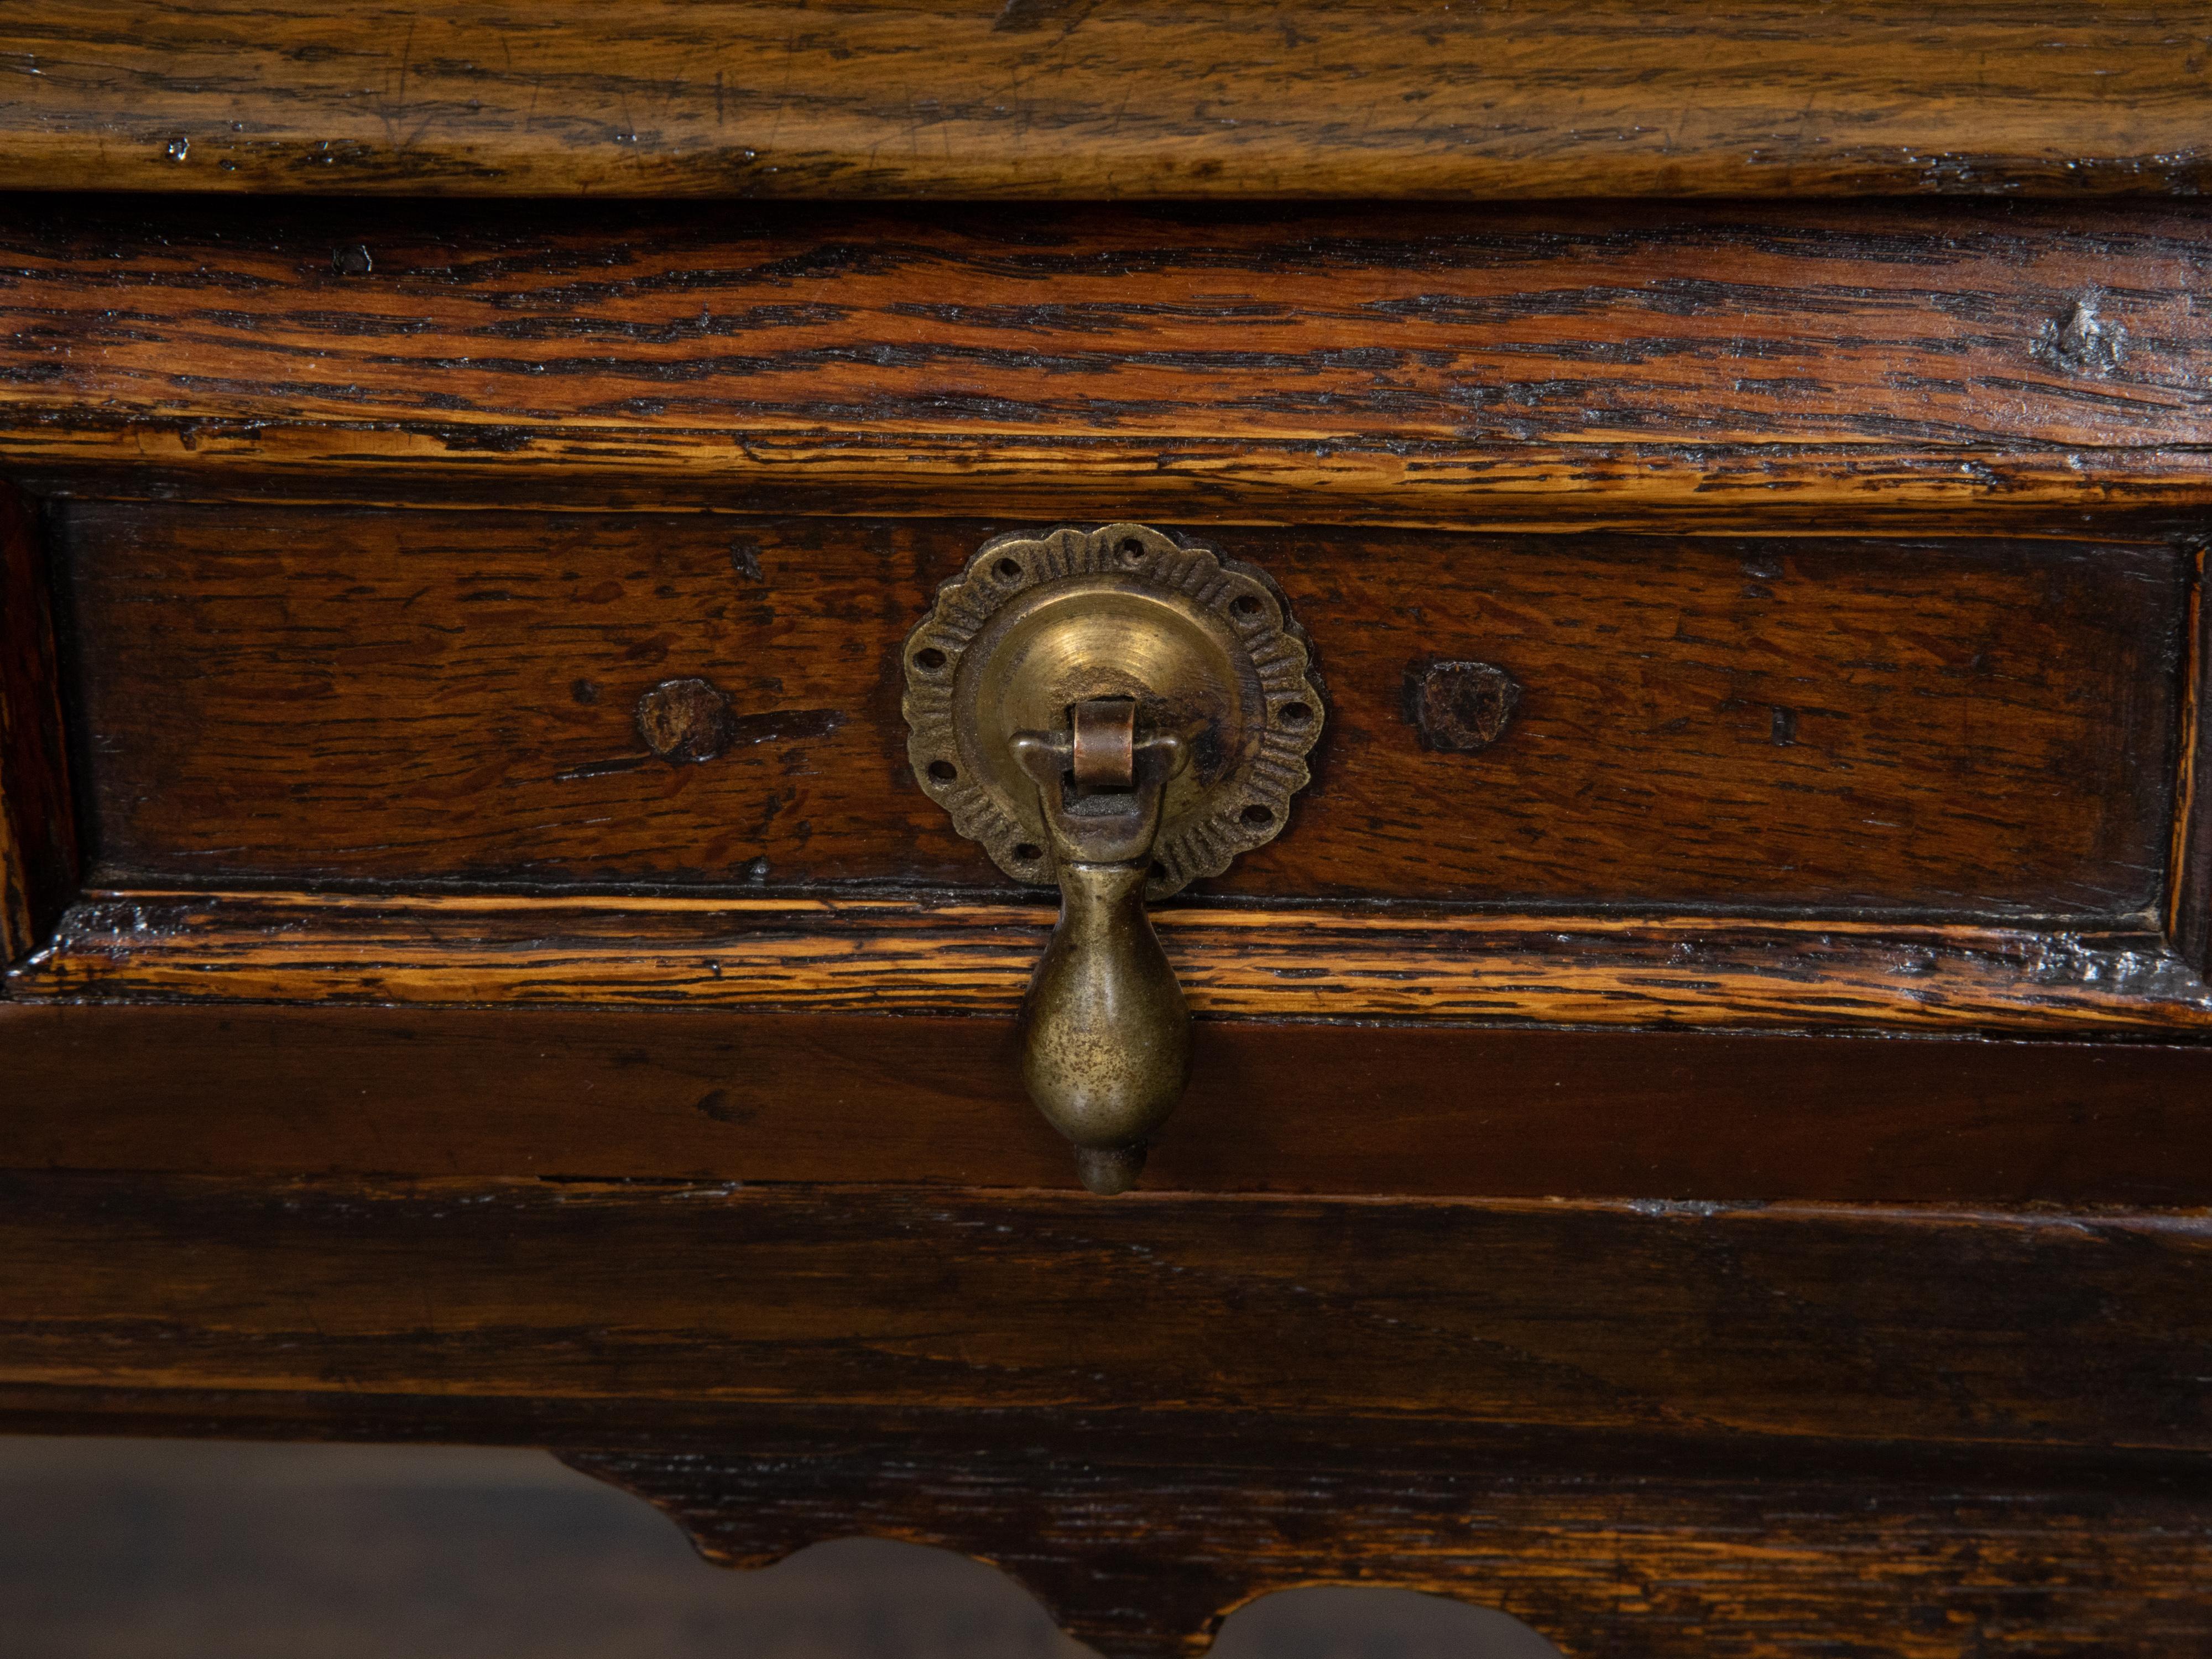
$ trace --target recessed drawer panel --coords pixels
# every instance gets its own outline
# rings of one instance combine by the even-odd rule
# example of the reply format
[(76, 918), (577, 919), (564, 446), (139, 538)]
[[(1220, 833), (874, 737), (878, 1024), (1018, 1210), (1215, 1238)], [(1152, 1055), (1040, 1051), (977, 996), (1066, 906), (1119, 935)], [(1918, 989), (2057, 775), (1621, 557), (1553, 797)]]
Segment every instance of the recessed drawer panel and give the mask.
[[(1310, 634), (1330, 708), (1293, 829), (1211, 885), (1222, 893), (1535, 904), (1753, 907), (2117, 919), (2157, 903), (2169, 842), (2188, 561), (2169, 543), (1655, 537), (1190, 526), (1279, 581)], [(900, 712), (900, 644), (934, 591), (995, 528), (973, 521), (87, 503), (67, 507), (58, 537), (92, 847), (107, 875), (134, 878), (793, 888), (822, 883), (1004, 888), (1006, 883), (913, 783)], [(640, 733), (640, 701), (667, 681), (705, 679), (729, 702), (712, 758), (659, 757)]]

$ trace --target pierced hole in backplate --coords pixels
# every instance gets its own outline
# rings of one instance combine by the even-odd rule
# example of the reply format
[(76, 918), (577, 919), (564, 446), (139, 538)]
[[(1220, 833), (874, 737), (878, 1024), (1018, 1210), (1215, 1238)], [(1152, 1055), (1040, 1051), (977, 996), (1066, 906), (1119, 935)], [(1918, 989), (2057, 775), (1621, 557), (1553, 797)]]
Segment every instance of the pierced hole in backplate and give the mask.
[(948, 783), (957, 780), (958, 775), (957, 769), (951, 763), (941, 759), (931, 762), (927, 769), (929, 776), (937, 781)]
[(1141, 562), (1146, 554), (1146, 549), (1142, 542), (1134, 537), (1124, 538), (1118, 545), (1119, 558), (1126, 565), (1134, 565)]
[(1043, 857), (1042, 848), (1030, 843), (1022, 842), (1016, 845), (1012, 850), (1013, 856), (1017, 861), (1024, 863), (1035, 863)]
[(913, 661), (915, 666), (926, 672), (934, 672), (945, 668), (948, 659), (945, 652), (930, 646), (915, 653)]
[(1243, 824), (1252, 828), (1263, 828), (1273, 821), (1274, 814), (1270, 808), (1255, 803), (1244, 807), (1239, 815)]
[(1279, 709), (1277, 717), (1280, 723), (1288, 727), (1302, 727), (1310, 723), (1312, 718), (1312, 711), (1310, 706), (1303, 702), (1294, 702), (1284, 705)]
[(997, 576), (1003, 580), (1012, 581), (1018, 579), (1024, 574), (1024, 568), (1018, 561), (1011, 557), (1003, 557), (997, 562), (994, 568)]
[(1261, 608), (1261, 603), (1256, 595), (1248, 593), (1237, 595), (1231, 603), (1230, 608), (1234, 614), (1241, 617), (1249, 617), (1257, 615)]

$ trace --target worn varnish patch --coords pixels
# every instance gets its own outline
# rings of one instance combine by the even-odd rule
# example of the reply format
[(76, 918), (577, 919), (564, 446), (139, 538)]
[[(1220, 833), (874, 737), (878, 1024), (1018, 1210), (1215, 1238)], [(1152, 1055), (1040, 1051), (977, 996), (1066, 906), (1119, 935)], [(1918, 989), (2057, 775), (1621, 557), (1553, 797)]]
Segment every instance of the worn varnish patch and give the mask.
[[(1332, 701), (1330, 726), (1285, 835), (1209, 887), (1220, 894), (1581, 904), (1724, 904), (2120, 920), (2157, 902), (2163, 888), (2187, 556), (2159, 543), (1475, 535), (1315, 528), (1212, 535), (1280, 582), (1310, 629)], [(897, 697), (897, 647), (936, 587), (1001, 523), (84, 504), (64, 516), (94, 848), (106, 870), (137, 878), (528, 882), (552, 886), (910, 884), (1004, 891), (1004, 883), (908, 776)], [(1403, 705), (1408, 661), (1505, 663), (1530, 694), (1480, 760), (1425, 751)], [(654, 686), (707, 678), (730, 701), (732, 741), (710, 764), (663, 765), (638, 737), (632, 710)], [(753, 547), (765, 580), (732, 566), (732, 539)]]

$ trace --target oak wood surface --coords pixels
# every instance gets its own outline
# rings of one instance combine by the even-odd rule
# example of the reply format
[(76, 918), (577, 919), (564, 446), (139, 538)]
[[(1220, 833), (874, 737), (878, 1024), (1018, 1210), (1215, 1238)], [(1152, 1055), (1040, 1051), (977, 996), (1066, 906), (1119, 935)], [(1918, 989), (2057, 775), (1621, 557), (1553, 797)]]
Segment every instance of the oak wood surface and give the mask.
[(660, 1504), (715, 1562), (749, 1566), (819, 1539), (866, 1532), (978, 1554), (1019, 1580), (1103, 1653), (1189, 1652), (1231, 1607), (1270, 1589), (1328, 1583), (1413, 1589), (1514, 1609), (1558, 1640), (1607, 1653), (1749, 1652), (1827, 1659), (1840, 1629), (1869, 1653), (1989, 1651), (2041, 1656), (2195, 1652), (2203, 1613), (2200, 1509), (2212, 1469), (2202, 1457), (1964, 1456), (1945, 1447), (1675, 1437), (1658, 1440), (1370, 1419), (1328, 1421), (1133, 1412), (859, 1413), (748, 1404), (738, 1420), (598, 1401), (472, 1401), (447, 1397), (0, 1388), (9, 1430), (271, 1437), (551, 1441), (574, 1467)]
[(2204, 604), (2205, 544), (2200, 542), (2191, 551), (2196, 574), (2191, 588), (2179, 736), (2172, 852), (2165, 931), (2177, 953), (2202, 972), (2212, 969), (2212, 710), (2208, 710), (2205, 680), (2212, 667), (2212, 608)]
[(46, 940), (76, 889), (79, 853), (62, 726), (61, 684), (50, 609), (43, 539), (32, 502), (0, 481), (0, 968), (21, 958)]
[(526, 1181), (283, 1182), (75, 1173), (8, 1175), (0, 1229), (8, 1328), (0, 1379), (12, 1384), (623, 1400), (742, 1410), (747, 1401), (942, 1409), (1087, 1408), (1255, 1412), (1312, 1419), (1378, 1414), (1615, 1431), (1674, 1431), (2004, 1447), (2212, 1450), (2200, 1362), (2209, 1330), (2201, 1286), (2212, 1239), (2201, 1212), (2087, 1214), (1471, 1200), (1351, 1202), (1146, 1194), (1105, 1205), (1080, 1195)]
[[(96, 878), (167, 888), (88, 894), (0, 1006), (0, 1419), (654, 1443), (575, 1458), (662, 1501), (723, 1559), (759, 1560), (836, 1522), (1009, 1557), (1102, 1651), (1188, 1652), (1238, 1596), (1339, 1573), (1502, 1602), (1583, 1654), (2147, 1656), (2208, 1650), (2205, 1048), (2138, 1040), (2203, 1024), (2207, 867), (2196, 515), (2212, 501), (2207, 216), (2189, 204), (1468, 208), (1482, 194), (2196, 191), (2208, 22), (2186, 9), (1524, 7), (1511, 12), (1135, 3), (359, 9), (28, 2), (0, 18), (0, 185), (112, 190), (1009, 197), (1449, 196), (1462, 206), (1122, 210), (70, 203), (19, 197), (0, 217), (0, 469), (56, 496), (68, 681)], [(1008, 1007), (1039, 931), (900, 775), (896, 639), (987, 526), (1122, 515), (1240, 531), (1323, 642), (1333, 744), (1291, 836), (1165, 924), (1205, 1018), (1194, 1086), (1133, 1198), (1089, 1201), (1018, 1086)], [(42, 938), (74, 882), (30, 514), (0, 495), (0, 959)], [(1501, 662), (1528, 690), (1512, 726), (1480, 756), (1424, 754), (1401, 714), (1407, 665), (1436, 654)], [(647, 685), (689, 672), (724, 679), (760, 742), (680, 770), (640, 753), (629, 712)], [(1916, 1026), (1948, 1041), (1484, 1029), (1437, 1019)], [(1750, 538), (1481, 536), (1517, 519), (1542, 528), (1753, 526)], [(2099, 1033), (2097, 1044), (1978, 1041), (2001, 1027)], [(431, 1005), (263, 1008), (240, 997)]]
[(1316, 1467), (1307, 1449), (1274, 1438), (1272, 1456), (1253, 1455), (1265, 1427), (1224, 1436), (1230, 1447), (1157, 1447), (1120, 1423), (987, 1441), (859, 1429), (817, 1443), (765, 1440), (756, 1449), (567, 1451), (566, 1462), (662, 1505), (712, 1562), (757, 1568), (809, 1542), (860, 1530), (981, 1556), (1032, 1589), (1069, 1631), (1106, 1656), (1201, 1654), (1229, 1611), (1268, 1591), (1328, 1583), (1419, 1589), (1499, 1609), (1532, 1626), (1570, 1656), (1787, 1659), (1844, 1653), (1952, 1659), (1958, 1656), (2125, 1655), (2159, 1659), (2212, 1647), (2212, 1614), (2201, 1589), (2212, 1565), (2196, 1495), (2021, 1491), (1968, 1478), (1803, 1478), (1770, 1469), (1756, 1479), (1580, 1470), (1450, 1455)]
[[(909, 1182), (1073, 1191), (1067, 1151), (1024, 1097), (1012, 1019), (645, 1010), (87, 1006), (0, 1005), (0, 1050), (8, 1056), (3, 1166), (23, 1170), (161, 1170), (249, 1180), (325, 1175), (732, 1181), (770, 1184)], [(1145, 1179), (1149, 1192), (1604, 1198), (1673, 1203), (1765, 1199), (1982, 1205), (2212, 1205), (2212, 1115), (2203, 1111), (2212, 1048), (2191, 1045), (1528, 1030), (1206, 1020), (1200, 1029), (1190, 1091), (1153, 1149)]]
[[(1315, 641), (1330, 720), (1285, 833), (1206, 890), (1249, 896), (1595, 905), (1872, 908), (1892, 914), (2134, 918), (2161, 904), (2170, 848), (2177, 691), (2190, 567), (2165, 544), (1498, 537), (1310, 528), (1218, 538), (1280, 582)], [(993, 526), (984, 523), (73, 504), (63, 520), (90, 845), (109, 878), (526, 882), (734, 888), (870, 883), (1003, 891), (1006, 882), (912, 781), (899, 702), (904, 635)], [(1525, 688), (1510, 727), (1480, 755), (1431, 754), (1406, 714), (1407, 671), (1436, 655), (1498, 661)], [(748, 740), (702, 765), (656, 760), (637, 731), (639, 699), (662, 680), (704, 676), (731, 697)]]
[(1813, 9), (1702, 0), (1443, 9), (1390, 0), (1366, 3), (931, 0), (927, 3), (553, 3), (525, 13), (479, 0), (398, 6), (303, 0), (158, 7), (137, 0), (16, 0), (0, 25), (0, 63), (12, 71), (0, 134), (0, 183), (39, 188), (572, 195), (1100, 197), (1469, 196), (2195, 191), (2205, 179), (2203, 65), (2212, 27), (2193, 6), (1958, 0), (1936, 9), (1882, 1)]
[(1243, 521), (1617, 523), (1638, 514), (1759, 515), (1770, 526), (1832, 530), (1841, 512), (2203, 507), (2212, 496), (2204, 210), (2190, 204), (1436, 208), (1207, 210), (763, 208), (744, 214), (670, 207), (307, 204), (280, 215), (228, 204), (64, 203), (23, 198), (0, 224), (0, 465), (20, 469), (159, 470), (166, 489), (221, 489), (271, 475), (302, 497), (356, 476), (418, 493), (442, 476), (586, 479), (632, 501), (670, 490), (822, 510)]
[[(1714, 917), (1430, 913), (1418, 907), (1232, 908), (1187, 904), (1155, 908), (1153, 920), (1194, 1012), (1206, 1017), (1787, 1029), (1871, 1027), (1943, 1033), (2030, 1032), (2087, 1036), (2212, 1030), (2212, 987), (2156, 933)], [(885, 1013), (935, 1012), (1011, 1018), (1019, 1005), (1055, 916), (1051, 905), (931, 899), (568, 897), (398, 893), (356, 896), (283, 891), (94, 890), (64, 916), (52, 942), (7, 980), (7, 993), (21, 1001), (95, 998), (173, 1002), (643, 1006)]]

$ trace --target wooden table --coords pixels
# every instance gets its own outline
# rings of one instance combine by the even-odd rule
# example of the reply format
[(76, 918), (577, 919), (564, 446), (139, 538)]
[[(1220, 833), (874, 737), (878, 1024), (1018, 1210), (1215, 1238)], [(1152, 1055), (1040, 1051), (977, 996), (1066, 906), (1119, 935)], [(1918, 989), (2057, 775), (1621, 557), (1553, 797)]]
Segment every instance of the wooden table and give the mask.
[[(968, 3), (175, 8), (22, 0), (0, 23), (0, 1427), (540, 1444), (663, 1505), (728, 1565), (855, 1531), (945, 1544), (998, 1562), (1107, 1654), (1196, 1652), (1233, 1607), (1296, 1583), (1410, 1585), (1506, 1610), (1577, 1656), (2212, 1654), (2207, 1399), (2212, 824), (2199, 793), (2212, 343), (2203, 9), (1901, 6)], [(1091, 1197), (1024, 1093), (1015, 1014), (1054, 920), (1050, 889), (996, 869), (922, 786), (901, 709), (909, 630), (994, 536), (1124, 524), (1260, 572), (1309, 642), (1326, 721), (1281, 832), (1154, 914), (1195, 1022), (1190, 1084), (1133, 1193)], [(680, 732), (638, 717), (656, 694), (706, 713)]]

